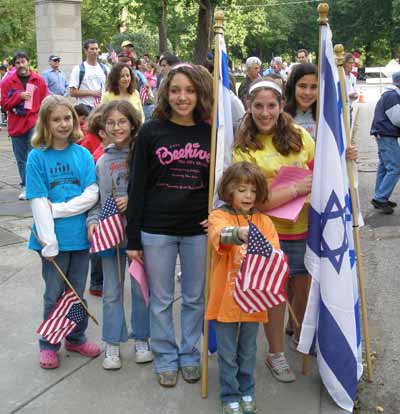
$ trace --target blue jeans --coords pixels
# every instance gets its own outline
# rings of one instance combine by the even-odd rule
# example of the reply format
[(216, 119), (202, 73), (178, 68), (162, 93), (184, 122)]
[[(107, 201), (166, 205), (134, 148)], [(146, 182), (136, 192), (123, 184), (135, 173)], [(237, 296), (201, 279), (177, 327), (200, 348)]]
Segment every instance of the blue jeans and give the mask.
[(17, 165), (20, 177), (20, 185), (25, 187), (25, 174), (27, 158), (29, 153), (32, 148), (31, 143), (31, 139), (34, 131), (34, 127), (24, 134), (16, 137), (11, 137), (12, 145), (13, 150)]
[(145, 105), (147, 104), (143, 105), (143, 109), (145, 117), (145, 121), (150, 120), (155, 106), (153, 104), (149, 105)]
[(373, 198), (378, 201), (384, 202), (388, 201), (400, 177), (400, 148), (398, 139), (391, 137), (380, 137), (376, 139), (378, 147), (379, 164), (378, 166), (374, 196)]
[(229, 323), (214, 321), (214, 326), (216, 333), (218, 348), (218, 356), (220, 387), (220, 396), (223, 403), (239, 402), (243, 396), (253, 396), (255, 387), (254, 373), (256, 362), (257, 345), (256, 342), (259, 323), (255, 322)]
[[(201, 336), (204, 308), (205, 261), (206, 253), (206, 235), (188, 236), (171, 236), (141, 232), (144, 255), (144, 262), (149, 284), (150, 294), (150, 321), (151, 341), (154, 358), (154, 368), (157, 373), (167, 371), (176, 371), (181, 366), (200, 366), (200, 354), (196, 346)], [(179, 348), (176, 342), (173, 318), (173, 310), (175, 287), (175, 267), (178, 253), (179, 254), (182, 272), (181, 279), (182, 302), (181, 307), (181, 342)]]
[(91, 253), (90, 256), (90, 290), (99, 290), (99, 291), (103, 289), (103, 277), (102, 262), (101, 257), (99, 254), (95, 253)]
[[(79, 251), (64, 251), (59, 253), (55, 260), (74, 288), (79, 296), (83, 299), (83, 296), (87, 279), (89, 263), (89, 255), (88, 250), (83, 250)], [(45, 283), (43, 320), (46, 320), (55, 306), (62, 293), (69, 289), (53, 264), (49, 261), (41, 257), (42, 263), (42, 275)], [(85, 330), (88, 324), (88, 317), (85, 313), (85, 318), (79, 323), (73, 332), (66, 337), (69, 342), (75, 345), (79, 345), (86, 342)], [(47, 349), (56, 351), (61, 347), (61, 342), (55, 345), (51, 344), (45, 339), (42, 336), (39, 340), (39, 346), (41, 350)]]
[[(124, 310), (123, 295), (123, 291), (120, 284), (117, 265), (117, 256), (111, 256), (107, 257), (102, 257), (102, 262), (104, 278), (103, 287), (103, 327), (102, 338), (106, 343), (117, 345), (121, 342), (126, 342), (129, 338)], [(132, 338), (146, 340), (149, 338), (149, 312), (147, 307), (141, 294), (140, 288), (137, 282), (131, 277), (132, 313), (131, 311), (132, 334)], [(122, 286), (124, 286), (126, 261), (125, 253), (120, 255), (121, 260)]]

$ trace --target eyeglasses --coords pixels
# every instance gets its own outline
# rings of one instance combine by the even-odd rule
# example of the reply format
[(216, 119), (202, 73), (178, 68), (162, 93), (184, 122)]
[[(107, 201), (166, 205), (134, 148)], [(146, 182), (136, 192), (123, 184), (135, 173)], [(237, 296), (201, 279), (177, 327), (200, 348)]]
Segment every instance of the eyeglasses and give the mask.
[(116, 122), (109, 120), (108, 119), (105, 123), (106, 128), (112, 129), (116, 127), (121, 128), (128, 126), (129, 122), (129, 120), (125, 118), (126, 119), (121, 119)]

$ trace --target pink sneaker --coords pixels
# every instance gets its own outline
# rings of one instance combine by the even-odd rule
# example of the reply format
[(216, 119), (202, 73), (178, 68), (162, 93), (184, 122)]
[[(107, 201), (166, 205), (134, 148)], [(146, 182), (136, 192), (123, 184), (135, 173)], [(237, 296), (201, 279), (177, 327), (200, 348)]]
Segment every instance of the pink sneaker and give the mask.
[(68, 351), (73, 352), (77, 352), (84, 356), (88, 357), (93, 358), (97, 357), (101, 352), (101, 349), (94, 343), (88, 342), (88, 341), (84, 343), (79, 345), (75, 345), (70, 343), (66, 340), (65, 341), (65, 349)]
[(40, 364), (41, 368), (46, 369), (53, 369), (58, 368), (59, 364), (58, 357), (56, 351), (52, 350), (40, 350)]

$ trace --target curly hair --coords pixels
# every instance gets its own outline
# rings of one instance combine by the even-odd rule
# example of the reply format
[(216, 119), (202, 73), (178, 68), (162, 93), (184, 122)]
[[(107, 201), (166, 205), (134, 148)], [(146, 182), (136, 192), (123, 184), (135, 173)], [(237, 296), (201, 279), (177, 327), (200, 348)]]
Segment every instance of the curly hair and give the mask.
[[(311, 63), (305, 63), (301, 64), (296, 64), (293, 68), (287, 81), (285, 90), (285, 94), (286, 104), (284, 110), (288, 113), (295, 118), (298, 106), (295, 96), (296, 87), (297, 83), (303, 76), (308, 75), (315, 75), (316, 79), (318, 76), (318, 70), (317, 66)], [(313, 119), (316, 120), (316, 106), (317, 108), (316, 101), (311, 106), (312, 111)]]
[(80, 129), (79, 118), (70, 101), (64, 97), (56, 95), (49, 95), (42, 101), (34, 134), (31, 141), (33, 147), (47, 149), (51, 148), (53, 145), (54, 138), (49, 128), (49, 119), (53, 111), (59, 106), (64, 106), (70, 110), (73, 118), (73, 129), (68, 139), (68, 141), (72, 143), (82, 139), (82, 133)]
[[(264, 144), (258, 137), (259, 131), (251, 112), (252, 105), (259, 92), (263, 90), (271, 91), (275, 96), (279, 105), (282, 106), (282, 96), (275, 89), (264, 86), (260, 86), (252, 91), (249, 96), (249, 109), (245, 114), (237, 131), (234, 144), (234, 149), (249, 153), (249, 152), (264, 149)], [(293, 152), (300, 152), (303, 146), (300, 130), (295, 125), (291, 116), (284, 112), (280, 112), (276, 125), (272, 133), (272, 143), (280, 154), (286, 156)], [(260, 82), (264, 81), (264, 79), (259, 79), (252, 83), (252, 86)], [(276, 83), (277, 86), (281, 86)]]
[(162, 83), (159, 92), (159, 96), (157, 105), (153, 113), (153, 119), (164, 120), (170, 119), (172, 115), (172, 109), (169, 102), (169, 91), (171, 82), (175, 75), (182, 74), (188, 78), (195, 88), (197, 96), (197, 102), (193, 114), (194, 123), (198, 123), (210, 119), (212, 111), (212, 97), (213, 93), (212, 82), (212, 77), (205, 68), (189, 64), (179, 64), (169, 70), (168, 74)]
[(107, 78), (107, 82), (106, 89), (107, 91), (115, 94), (116, 95), (120, 95), (120, 90), (119, 83), (122, 69), (126, 67), (129, 71), (131, 77), (131, 81), (127, 89), (128, 94), (132, 94), (137, 87), (137, 83), (136, 76), (131, 68), (128, 64), (124, 63), (116, 63), (112, 68)]

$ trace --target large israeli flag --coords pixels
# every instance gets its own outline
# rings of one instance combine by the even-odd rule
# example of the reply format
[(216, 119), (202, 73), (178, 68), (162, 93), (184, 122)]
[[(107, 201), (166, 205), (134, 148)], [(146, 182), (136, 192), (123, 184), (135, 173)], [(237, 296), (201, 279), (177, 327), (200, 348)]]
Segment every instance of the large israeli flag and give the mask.
[[(219, 63), (218, 74), (219, 72), (217, 99), (218, 104), (217, 108), (217, 137), (216, 154), (215, 177), (215, 191), (216, 191), (218, 183), (225, 169), (230, 166), (233, 141), (233, 128), (229, 80), (228, 59), (225, 42), (223, 35), (218, 35), (219, 47)], [(214, 200), (214, 204), (218, 205), (218, 198), (215, 192)]]
[(337, 404), (352, 413), (358, 381), (362, 373), (358, 297), (358, 293), (352, 225), (353, 223), (348, 179), (346, 165), (342, 106), (339, 79), (333, 55), (332, 36), (329, 26), (322, 26), (320, 58), (321, 62), (320, 85), (320, 109), (317, 133), (310, 212), (310, 224), (307, 250), (305, 260), (307, 268), (312, 276), (312, 283), (298, 348), (300, 352), (308, 353), (315, 340), (318, 365), (321, 378), (327, 390)]

